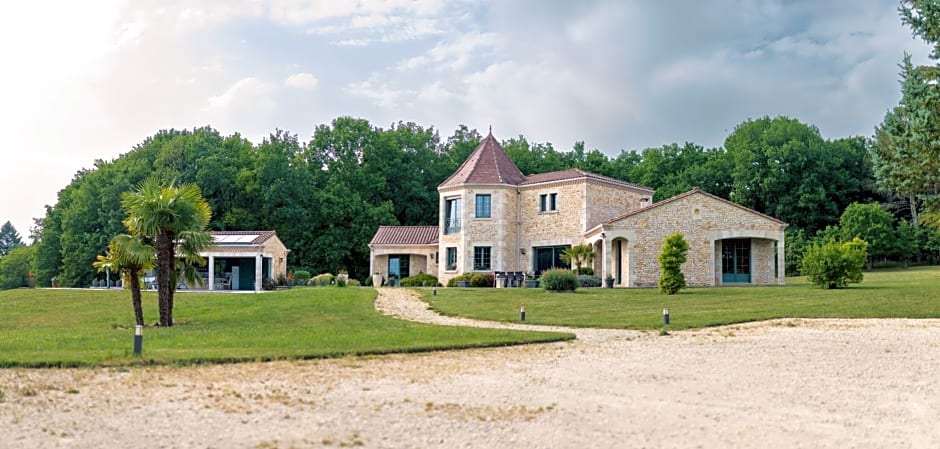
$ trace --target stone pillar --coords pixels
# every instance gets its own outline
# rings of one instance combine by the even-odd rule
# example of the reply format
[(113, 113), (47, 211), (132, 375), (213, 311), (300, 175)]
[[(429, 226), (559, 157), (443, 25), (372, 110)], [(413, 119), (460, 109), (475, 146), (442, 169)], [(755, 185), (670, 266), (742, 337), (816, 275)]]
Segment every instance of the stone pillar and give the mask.
[(210, 255), (208, 258), (208, 290), (213, 292), (214, 288), (214, 256)]
[(780, 232), (778, 237), (777, 244), (777, 285), (785, 285), (785, 232)]
[(262, 261), (263, 263), (262, 255), (256, 255), (255, 272), (255, 291), (262, 291)]

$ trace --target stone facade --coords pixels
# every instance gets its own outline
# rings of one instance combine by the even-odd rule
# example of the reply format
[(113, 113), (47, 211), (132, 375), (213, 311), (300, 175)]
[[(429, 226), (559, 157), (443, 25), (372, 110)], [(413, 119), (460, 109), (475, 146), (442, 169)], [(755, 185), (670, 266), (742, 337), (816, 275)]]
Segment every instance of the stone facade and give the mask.
[[(731, 239), (750, 239), (751, 285), (770, 285), (784, 282), (783, 275), (784, 224), (771, 218), (699, 191), (695, 190), (605, 224), (601, 228), (607, 239), (620, 239), (626, 243), (627, 262), (620, 265), (628, 281), (625, 286), (651, 287), (657, 285), (660, 272), (658, 257), (666, 237), (677, 232), (682, 234), (689, 245), (687, 260), (683, 268), (687, 283), (693, 286), (722, 285), (721, 274), (722, 242)], [(616, 276), (618, 268), (615, 264), (607, 264), (603, 270)]]
[[(407, 252), (423, 258), (428, 273), (436, 273), (441, 284), (462, 273), (499, 271), (534, 272), (538, 264), (536, 253), (555, 256), (562, 248), (582, 244), (592, 244), (597, 256), (593, 263), (595, 275), (614, 278), (614, 285), (624, 287), (651, 287), (657, 285), (660, 272), (658, 259), (665, 237), (681, 232), (691, 247), (683, 269), (689, 285), (721, 285), (732, 282), (760, 285), (783, 284), (784, 223), (696, 189), (655, 204), (650, 204), (654, 191), (645, 187), (575, 169), (523, 176), (490, 134), (452, 176), (439, 186), (439, 211), (438, 236), (433, 245), (412, 245)], [(374, 267), (387, 262), (387, 255), (404, 249), (371, 243)], [(490, 216), (476, 216), (476, 201), (481, 195), (489, 200)], [(481, 255), (489, 253), (488, 266), (483, 256), (478, 267), (475, 263), (476, 248)], [(457, 255), (453, 266), (447, 266), (448, 253)], [(460, 210), (457, 214), (453, 200), (460, 200)], [(725, 267), (731, 267), (733, 273), (723, 273)], [(412, 260), (412, 268), (422, 263)]]

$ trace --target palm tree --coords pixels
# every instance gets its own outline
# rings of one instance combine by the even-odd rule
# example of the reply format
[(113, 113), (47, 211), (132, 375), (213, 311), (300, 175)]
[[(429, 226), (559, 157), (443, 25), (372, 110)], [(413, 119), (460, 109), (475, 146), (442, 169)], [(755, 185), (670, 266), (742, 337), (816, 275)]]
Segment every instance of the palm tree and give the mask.
[[(191, 268), (191, 263), (205, 263), (198, 253), (210, 245), (212, 240), (207, 228), (211, 215), (211, 208), (202, 195), (198, 186), (190, 183), (163, 185), (157, 178), (149, 178), (140, 184), (136, 191), (125, 193), (122, 197), (122, 206), (128, 214), (124, 224), (132, 234), (147, 237), (155, 242), (157, 285), (161, 326), (173, 326), (173, 298), (179, 276), (177, 269), (177, 256), (182, 257), (184, 261), (183, 267)], [(183, 276), (191, 279), (196, 276)]]
[(592, 245), (586, 244), (579, 245), (576, 245), (562, 251), (560, 258), (566, 263), (570, 265), (575, 265), (576, 269), (576, 274), (581, 275), (581, 265), (586, 262), (589, 263), (596, 257)]
[(141, 238), (126, 234), (121, 234), (114, 237), (109, 244), (107, 252), (104, 256), (98, 255), (93, 265), (100, 272), (109, 270), (119, 274), (124, 285), (130, 287), (136, 325), (144, 325), (142, 306), (140, 282), (142, 273), (153, 268), (154, 258), (154, 248)]

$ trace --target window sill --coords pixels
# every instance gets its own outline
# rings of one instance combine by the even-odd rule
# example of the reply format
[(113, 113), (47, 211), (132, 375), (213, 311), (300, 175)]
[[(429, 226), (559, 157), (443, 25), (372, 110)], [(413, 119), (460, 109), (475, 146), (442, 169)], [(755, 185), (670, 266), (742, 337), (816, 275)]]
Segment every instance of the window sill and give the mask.
[(557, 214), (558, 212), (557, 208), (556, 210), (540, 211), (539, 214)]

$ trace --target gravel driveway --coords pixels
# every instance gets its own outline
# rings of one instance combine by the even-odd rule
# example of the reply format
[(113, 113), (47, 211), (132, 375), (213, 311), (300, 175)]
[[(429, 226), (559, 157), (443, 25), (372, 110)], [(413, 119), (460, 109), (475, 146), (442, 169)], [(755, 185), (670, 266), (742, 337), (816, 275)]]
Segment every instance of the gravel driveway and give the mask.
[[(67, 447), (111, 448), (237, 447), (262, 448), (350, 447), (402, 448), (457, 447), (584, 448), (588, 447), (931, 448), (940, 448), (940, 320), (782, 320), (660, 335), (653, 332), (575, 329), (576, 341), (514, 347), (316, 361), (131, 369), (0, 370), (0, 448)], [(375, 306), (384, 313), (439, 324), (489, 326), (493, 323), (436, 316), (406, 289), (382, 289)]]

